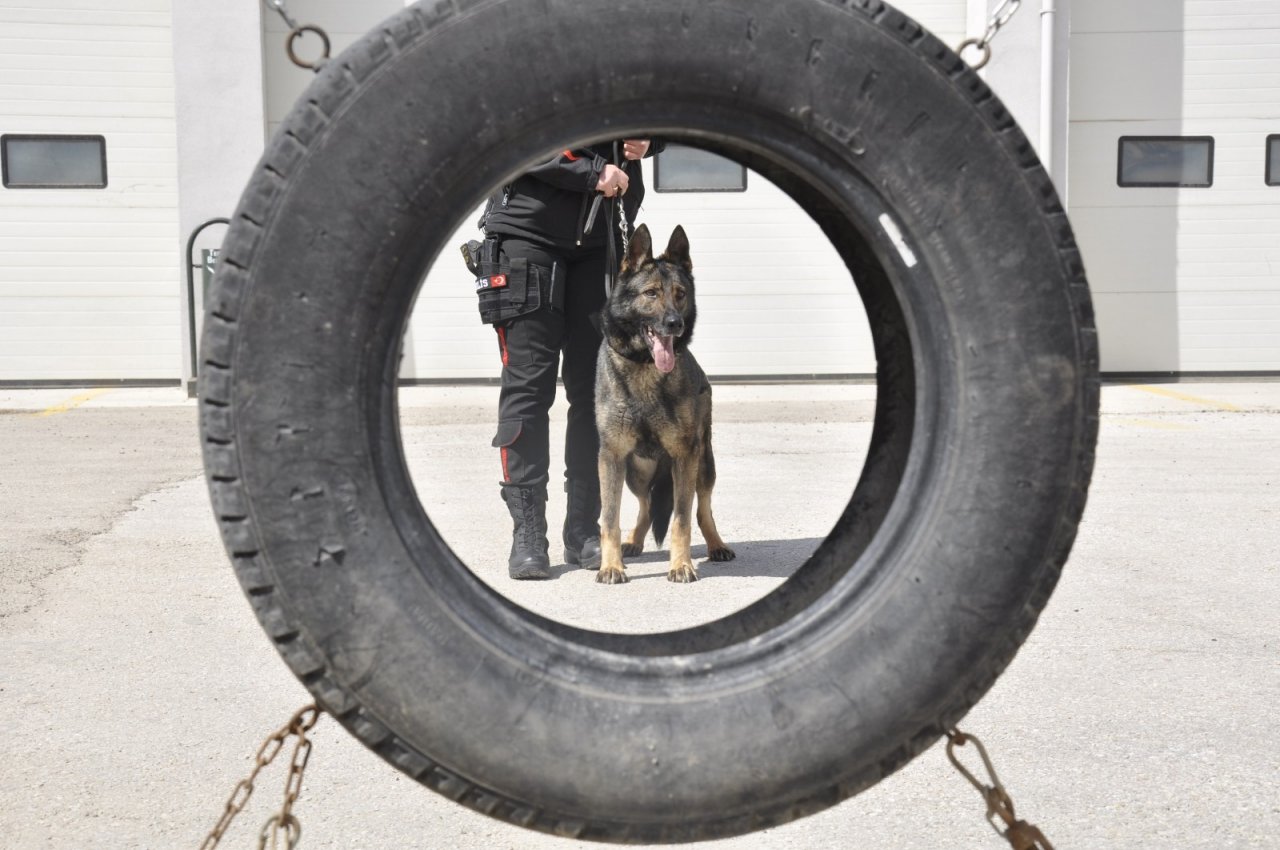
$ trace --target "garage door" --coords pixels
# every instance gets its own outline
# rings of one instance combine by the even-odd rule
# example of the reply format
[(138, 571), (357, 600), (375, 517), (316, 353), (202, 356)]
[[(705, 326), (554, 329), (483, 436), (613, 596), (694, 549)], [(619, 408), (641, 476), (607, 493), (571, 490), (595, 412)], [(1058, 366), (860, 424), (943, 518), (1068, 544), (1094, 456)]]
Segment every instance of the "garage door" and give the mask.
[(0, 192), (0, 380), (177, 379), (181, 369), (179, 292), (175, 259), (178, 234), (176, 142), (169, 0), (118, 0), (112, 3), (0, 3), (0, 151), (5, 173)]
[(1072, 7), (1071, 70), (1070, 206), (1095, 295), (1104, 371), (1117, 372), (1251, 372), (1280, 370), (1280, 185), (1280, 174), (1268, 171), (1268, 158), (1280, 155), (1280, 9), (1275, 0), (1074, 0)]

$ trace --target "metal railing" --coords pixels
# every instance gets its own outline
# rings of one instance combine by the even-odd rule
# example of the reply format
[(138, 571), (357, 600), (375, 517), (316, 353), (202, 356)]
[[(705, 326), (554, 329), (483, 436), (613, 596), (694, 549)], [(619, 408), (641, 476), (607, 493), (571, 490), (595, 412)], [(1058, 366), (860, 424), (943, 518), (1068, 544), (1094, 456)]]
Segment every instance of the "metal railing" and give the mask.
[(230, 225), (229, 218), (220, 217), (210, 219), (197, 226), (191, 233), (188, 239), (186, 248), (187, 270), (186, 276), (187, 292), (187, 313), (190, 365), (189, 373), (185, 379), (188, 397), (195, 397), (199, 373), (198, 358), (197, 315), (195, 294), (194, 271), (205, 264), (195, 262), (193, 254), (197, 238), (208, 227), (219, 224)]

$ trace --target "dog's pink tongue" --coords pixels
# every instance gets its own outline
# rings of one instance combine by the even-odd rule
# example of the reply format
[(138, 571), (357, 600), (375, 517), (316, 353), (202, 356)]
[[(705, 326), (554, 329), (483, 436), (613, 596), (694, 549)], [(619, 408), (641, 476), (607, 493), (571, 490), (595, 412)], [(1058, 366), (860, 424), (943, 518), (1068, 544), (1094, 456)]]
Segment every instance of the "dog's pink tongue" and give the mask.
[(662, 336), (650, 335), (649, 340), (656, 367), (664, 374), (669, 373), (675, 368), (674, 336)]

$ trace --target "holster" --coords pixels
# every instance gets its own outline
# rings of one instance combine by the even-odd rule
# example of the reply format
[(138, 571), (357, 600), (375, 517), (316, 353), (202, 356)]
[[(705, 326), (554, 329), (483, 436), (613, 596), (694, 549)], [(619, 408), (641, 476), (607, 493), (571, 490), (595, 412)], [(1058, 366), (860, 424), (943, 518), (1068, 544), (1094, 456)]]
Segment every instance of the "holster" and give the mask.
[(461, 249), (466, 265), (475, 276), (475, 288), (482, 323), (499, 324), (546, 307), (562, 312), (564, 308), (566, 270), (559, 263), (548, 267), (531, 263), (524, 257), (509, 258), (502, 252), (500, 240), (491, 236), (482, 241), (470, 240)]

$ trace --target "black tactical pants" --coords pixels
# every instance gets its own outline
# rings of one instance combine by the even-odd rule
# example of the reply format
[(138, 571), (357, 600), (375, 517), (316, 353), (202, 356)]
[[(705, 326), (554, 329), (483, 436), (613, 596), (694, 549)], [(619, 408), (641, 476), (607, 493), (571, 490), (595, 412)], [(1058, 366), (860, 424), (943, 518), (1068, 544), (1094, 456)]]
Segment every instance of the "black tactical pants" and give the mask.
[(566, 270), (563, 313), (548, 306), (496, 326), (503, 366), (498, 429), (492, 445), (500, 449), (504, 486), (545, 486), (549, 479), (549, 410), (555, 398), (557, 373), (561, 372), (569, 407), (564, 455), (566, 478), (585, 481), (592, 488), (598, 487), (598, 438), (594, 414), (594, 383), (601, 336), (595, 318), (605, 301), (604, 281), (606, 254), (604, 247), (561, 251), (513, 237), (502, 237), (502, 251), (506, 257), (526, 257), (530, 263), (551, 267), (554, 262)]

